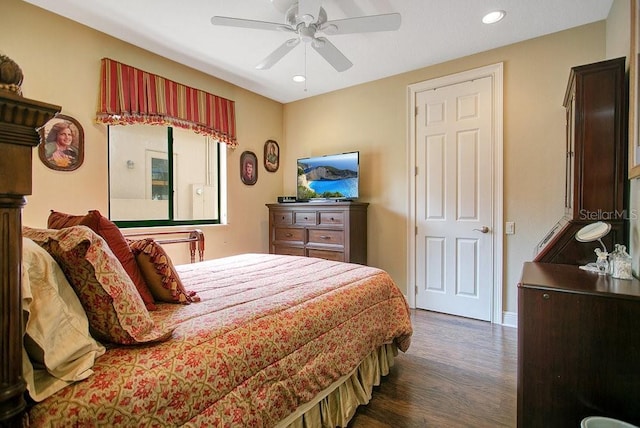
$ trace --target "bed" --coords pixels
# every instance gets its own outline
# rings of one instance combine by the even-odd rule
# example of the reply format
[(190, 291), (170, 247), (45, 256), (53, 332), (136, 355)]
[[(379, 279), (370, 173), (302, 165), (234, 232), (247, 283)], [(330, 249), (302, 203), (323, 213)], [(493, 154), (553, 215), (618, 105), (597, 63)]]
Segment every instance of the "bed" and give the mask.
[[(178, 290), (161, 283), (174, 300), (156, 301), (152, 311), (107, 240), (91, 227), (83, 224), (57, 229), (34, 229), (21, 225), (20, 212), (31, 182), (25, 189), (0, 188), (0, 217), (10, 220), (0, 222), (0, 236), (7, 255), (2, 266), (2, 329), (7, 331), (0, 354), (0, 422), (8, 426), (27, 420), (31, 426), (124, 426), (281, 427), (346, 426), (358, 405), (368, 403), (373, 389), (388, 372), (398, 351), (407, 351), (413, 331), (405, 298), (387, 273), (374, 267), (311, 258), (268, 254), (245, 254), (169, 267), (168, 276), (180, 279)], [(91, 333), (75, 342), (82, 364), (73, 359), (73, 376), (60, 376), (53, 370), (43, 372), (53, 378), (40, 389), (30, 385), (35, 372), (49, 366), (46, 359), (23, 350), (24, 332), (19, 321), (25, 316), (28, 331), (30, 313), (19, 310), (37, 299), (24, 288), (31, 263), (47, 266), (46, 272), (60, 268), (79, 300), (88, 324), (73, 323), (78, 332), (83, 326)], [(0, 126), (0, 159), (11, 153), (12, 145)], [(23, 369), (27, 359), (34, 372)]]

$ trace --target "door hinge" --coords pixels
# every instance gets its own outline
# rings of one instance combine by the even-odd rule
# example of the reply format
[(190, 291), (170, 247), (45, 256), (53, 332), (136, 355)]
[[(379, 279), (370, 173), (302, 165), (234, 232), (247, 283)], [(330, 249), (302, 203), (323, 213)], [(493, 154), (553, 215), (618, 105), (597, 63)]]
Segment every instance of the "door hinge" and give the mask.
[(414, 172), (415, 176), (418, 176), (418, 166), (415, 166), (415, 168)]
[(418, 226), (415, 226), (415, 234), (417, 237), (418, 233)]
[(415, 106), (414, 111), (414, 115), (417, 116), (419, 111), (419, 107), (417, 106)]
[(417, 283), (416, 285), (414, 285), (415, 293), (417, 296), (418, 292), (419, 288), (418, 289)]

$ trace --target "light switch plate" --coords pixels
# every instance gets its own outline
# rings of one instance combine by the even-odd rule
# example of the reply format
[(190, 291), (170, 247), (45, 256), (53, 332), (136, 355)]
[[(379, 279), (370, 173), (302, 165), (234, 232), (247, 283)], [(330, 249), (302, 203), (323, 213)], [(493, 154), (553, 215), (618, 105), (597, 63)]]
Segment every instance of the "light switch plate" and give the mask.
[(506, 222), (505, 225), (505, 234), (509, 235), (514, 234), (515, 234), (515, 223), (513, 222)]

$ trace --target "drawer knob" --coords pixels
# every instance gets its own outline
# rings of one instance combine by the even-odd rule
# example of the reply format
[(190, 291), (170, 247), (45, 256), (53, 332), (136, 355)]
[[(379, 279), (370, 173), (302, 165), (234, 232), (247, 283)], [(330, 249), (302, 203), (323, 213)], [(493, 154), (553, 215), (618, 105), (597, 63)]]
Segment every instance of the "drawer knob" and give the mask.
[(544, 300), (548, 300), (550, 299), (550, 295), (548, 293), (544, 293), (543, 292), (542, 297)]
[(291, 237), (294, 235), (291, 233), (286, 233), (285, 237), (286, 236), (287, 237)]
[(320, 239), (328, 240), (332, 238), (330, 236), (322, 235), (321, 234)]

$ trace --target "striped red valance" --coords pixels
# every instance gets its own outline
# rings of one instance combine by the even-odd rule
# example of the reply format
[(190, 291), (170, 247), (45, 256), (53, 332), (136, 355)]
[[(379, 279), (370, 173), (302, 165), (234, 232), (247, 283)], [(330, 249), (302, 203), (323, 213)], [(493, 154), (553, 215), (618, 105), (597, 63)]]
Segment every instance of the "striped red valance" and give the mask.
[(100, 108), (97, 114), (97, 121), (109, 125), (144, 124), (165, 124), (193, 130), (197, 133), (209, 136), (232, 147), (237, 147), (235, 123), (235, 106), (233, 101), (192, 88), (104, 57), (101, 65)]

